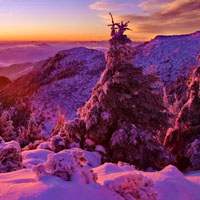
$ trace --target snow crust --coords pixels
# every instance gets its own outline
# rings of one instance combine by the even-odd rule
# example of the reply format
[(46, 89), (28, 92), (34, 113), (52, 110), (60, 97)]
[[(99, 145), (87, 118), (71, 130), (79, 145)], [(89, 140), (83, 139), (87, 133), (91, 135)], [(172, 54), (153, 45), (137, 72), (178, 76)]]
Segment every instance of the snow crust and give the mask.
[(144, 67), (148, 71), (153, 71), (157, 73), (165, 85), (169, 85), (179, 77), (188, 74), (188, 69), (196, 67), (198, 63), (197, 59), (196, 59), (200, 52), (200, 36), (199, 32), (197, 32), (192, 34), (175, 36), (158, 36), (150, 42), (147, 42), (135, 48), (135, 56), (133, 61), (134, 67)]
[[(5, 200), (17, 200), (21, 199), (26, 200), (54, 200), (56, 199), (63, 200), (67, 199), (74, 200), (124, 200), (124, 197), (110, 189), (106, 185), (107, 183), (122, 179), (126, 176), (130, 177), (139, 175), (145, 177), (145, 179), (152, 179), (152, 182), (155, 186), (155, 191), (157, 194), (159, 200), (199, 200), (200, 194), (200, 171), (194, 171), (184, 175), (174, 166), (168, 166), (159, 172), (144, 172), (136, 170), (133, 166), (122, 164), (107, 163), (92, 169), (98, 176), (97, 183), (84, 184), (76, 181), (77, 180), (65, 181), (60, 178), (51, 175), (42, 177), (38, 182), (32, 169), (24, 169), (13, 172), (0, 174), (0, 199)], [(27, 158), (34, 157), (26, 153), (23, 154)], [(37, 150), (34, 154), (38, 154)]]

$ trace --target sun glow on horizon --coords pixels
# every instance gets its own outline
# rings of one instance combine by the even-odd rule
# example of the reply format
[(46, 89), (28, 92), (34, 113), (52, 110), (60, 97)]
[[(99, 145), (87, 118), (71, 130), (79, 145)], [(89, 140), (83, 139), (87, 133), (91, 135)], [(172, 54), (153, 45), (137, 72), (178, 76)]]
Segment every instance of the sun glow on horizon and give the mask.
[(130, 25), (133, 30), (132, 32), (127, 32), (128, 36), (134, 41), (144, 41), (149, 40), (160, 34), (168, 35), (192, 33), (200, 29), (200, 17), (199, 13), (200, 9), (198, 5), (198, 0), (134, 0), (134, 4), (132, 0), (89, 0), (87, 1), (83, 0), (71, 1), (61, 0), (57, 1), (41, 0), (0, 0), (0, 22), (1, 26), (0, 41), (97, 41), (108, 40), (110, 37), (110, 28), (106, 25), (111, 22), (108, 13), (112, 12), (115, 17), (116, 21), (131, 21)]

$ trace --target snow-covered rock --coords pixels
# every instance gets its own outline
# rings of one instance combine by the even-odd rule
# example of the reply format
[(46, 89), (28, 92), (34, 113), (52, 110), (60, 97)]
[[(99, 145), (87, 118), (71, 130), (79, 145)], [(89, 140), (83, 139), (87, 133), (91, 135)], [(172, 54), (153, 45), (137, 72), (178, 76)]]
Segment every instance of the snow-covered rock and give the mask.
[(51, 175), (59, 177), (64, 180), (66, 181), (70, 181), (75, 180), (81, 183), (89, 184), (93, 182), (96, 182), (97, 178), (96, 174), (90, 169), (86, 168), (87, 162), (86, 158), (84, 156), (84, 152), (80, 149), (76, 148), (68, 150), (64, 150), (58, 153), (50, 154), (49, 154), (46, 162), (42, 164), (39, 164), (33, 168), (33, 170), (38, 178), (38, 179), (43, 176), (46, 175)]
[(48, 150), (42, 149), (35, 149), (37, 150), (32, 150), (24, 151), (20, 154), (22, 154), (23, 161), (23, 165), (28, 168), (31, 168), (36, 165), (40, 163), (42, 163), (46, 162), (47, 158), (47, 157), (49, 154), (53, 154), (53, 152)]

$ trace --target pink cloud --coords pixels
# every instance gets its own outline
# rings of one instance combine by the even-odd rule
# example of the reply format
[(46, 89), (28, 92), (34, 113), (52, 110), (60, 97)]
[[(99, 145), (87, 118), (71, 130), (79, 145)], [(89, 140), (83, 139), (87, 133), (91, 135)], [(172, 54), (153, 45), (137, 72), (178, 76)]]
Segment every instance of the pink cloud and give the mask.
[(102, 1), (98, 1), (95, 3), (90, 5), (89, 7), (92, 9), (103, 11), (109, 11), (114, 9), (115, 10), (120, 10), (123, 6), (124, 8), (123, 4), (118, 4), (118, 6), (115, 2), (108, 0), (100, 0)]
[[(147, 0), (139, 3), (135, 5), (136, 4), (131, 3), (135, 6), (139, 6), (141, 10), (138, 12), (132, 11), (130, 14), (130, 9), (126, 12), (115, 12), (115, 19), (118, 21), (122, 20), (127, 21), (131, 21), (131, 27), (134, 31), (132, 33), (134, 37), (140, 38), (145, 39), (143, 38), (149, 39), (157, 35), (162, 34), (175, 34), (190, 33), (195, 31), (200, 30), (200, 0)], [(114, 6), (119, 5), (114, 9), (122, 9), (122, 8), (126, 9), (128, 5), (121, 4), (117, 4), (117, 1), (102, 0), (97, 2), (90, 7), (93, 9), (104, 11), (110, 11)], [(102, 18), (107, 22), (111, 19), (104, 13)]]

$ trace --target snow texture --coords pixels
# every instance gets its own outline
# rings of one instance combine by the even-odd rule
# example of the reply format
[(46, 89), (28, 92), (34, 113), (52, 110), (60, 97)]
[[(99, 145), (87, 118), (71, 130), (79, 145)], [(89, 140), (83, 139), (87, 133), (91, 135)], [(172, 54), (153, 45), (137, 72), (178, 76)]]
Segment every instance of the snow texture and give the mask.
[(42, 176), (47, 175), (51, 175), (59, 177), (66, 181), (70, 181), (75, 180), (82, 183), (88, 184), (92, 182), (96, 182), (97, 178), (96, 174), (90, 169), (83, 167), (87, 165), (87, 161), (85, 157), (84, 156), (84, 152), (80, 149), (71, 149), (69, 150), (64, 150), (56, 154), (49, 154), (47, 160), (44, 164), (40, 164), (33, 168), (33, 170), (38, 178), (38, 179)]
[(170, 85), (174, 81), (176, 81), (178, 77), (188, 74), (188, 69), (196, 67), (198, 63), (197, 59), (196, 59), (200, 52), (200, 31), (190, 34), (186, 35), (170, 36), (158, 36), (150, 42), (147, 42), (135, 48), (133, 63), (135, 67), (144, 67), (146, 71), (150, 70), (151, 71), (155, 71), (161, 79), (165, 85)]

